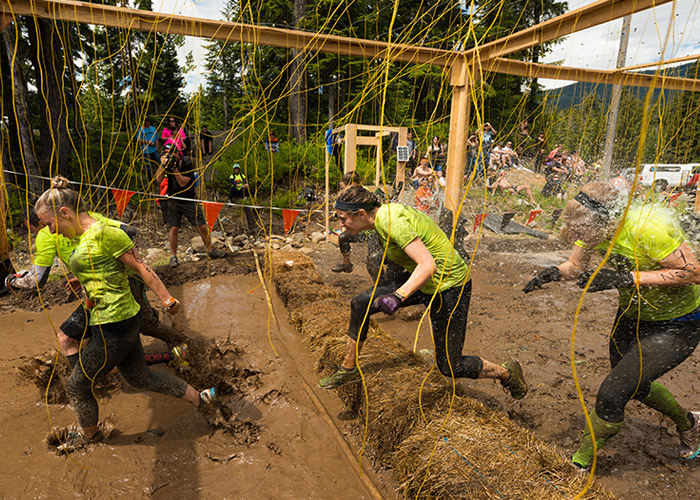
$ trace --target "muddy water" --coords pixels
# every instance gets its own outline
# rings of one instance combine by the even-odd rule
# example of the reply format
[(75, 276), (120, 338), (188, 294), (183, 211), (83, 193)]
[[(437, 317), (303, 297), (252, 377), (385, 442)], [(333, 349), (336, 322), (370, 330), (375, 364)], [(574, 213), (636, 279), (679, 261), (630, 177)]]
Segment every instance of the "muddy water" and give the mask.
[[(358, 465), (346, 458), (323, 417), (304, 390), (304, 383), (313, 383), (312, 361), (286, 322), (286, 312), (277, 304), (280, 331), (271, 317), (272, 347), (268, 339), (268, 307), (256, 276), (221, 276), (171, 290), (185, 305), (183, 313), (175, 318), (175, 325), (202, 339), (230, 340), (236, 356), (226, 361), (256, 375), (240, 387), (240, 393), (228, 396), (237, 418), (255, 425), (257, 441), (248, 446), (235, 436), (219, 431), (212, 433), (205, 419), (186, 403), (163, 396), (116, 389), (100, 400), (101, 418), (110, 417), (117, 429), (105, 443), (67, 458), (50, 454), (42, 440), (53, 424), (63, 426), (75, 422), (69, 406), (44, 404), (39, 389), (19, 374), (15, 368), (56, 346), (51, 325), (59, 325), (75, 305), (56, 307), (38, 314), (19, 311), (0, 316), (0, 369), (5, 375), (1, 382), (3, 402), (0, 418), (0, 437), (4, 448), (0, 463), (0, 498), (150, 498), (217, 499), (221, 498), (346, 499), (372, 498), (358, 478)], [(332, 394), (318, 394), (332, 415), (343, 409)], [(163, 347), (155, 341), (144, 337), (145, 350), (156, 351)], [(162, 365), (155, 369), (171, 370)]]

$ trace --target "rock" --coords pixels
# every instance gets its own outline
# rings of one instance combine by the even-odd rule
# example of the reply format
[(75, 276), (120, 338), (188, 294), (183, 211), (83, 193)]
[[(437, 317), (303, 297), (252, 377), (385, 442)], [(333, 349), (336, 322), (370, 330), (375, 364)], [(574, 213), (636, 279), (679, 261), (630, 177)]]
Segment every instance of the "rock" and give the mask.
[(282, 251), (293, 251), (294, 249), (294, 247), (290, 244), (288, 244), (281, 248)]
[(219, 248), (223, 248), (223, 249), (227, 248), (224, 239), (220, 237), (213, 237), (212, 239), (212, 243), (214, 247)]
[(225, 238), (225, 234), (223, 232), (219, 231), (213, 231), (209, 234), (212, 239), (216, 238), (220, 238), (221, 239)]
[(290, 241), (293, 245), (297, 244), (298, 245), (303, 245), (303, 244), (305, 240), (305, 235), (302, 233), (295, 233), (290, 237)]
[(425, 310), (425, 306), (421, 304), (416, 304), (418, 305), (409, 306), (401, 308), (397, 311), (396, 316), (403, 321), (412, 321), (420, 319), (423, 314)]
[(255, 244), (256, 247), (259, 248), (265, 248), (266, 244), (266, 242), (262, 241), (257, 241)]
[(243, 245), (243, 249), (248, 250), (252, 248), (253, 248), (253, 246), (249, 241), (245, 241), (245, 243)]
[(185, 251), (185, 255), (191, 255), (195, 253), (193, 248), (192, 247), (188, 247)]
[(160, 249), (156, 248), (149, 248), (146, 252), (146, 257), (145, 255), (146, 260), (151, 260), (155, 258), (161, 251)]
[(237, 243), (241, 243), (247, 240), (248, 240), (248, 236), (244, 234), (240, 234), (240, 235), (233, 237), (233, 242)]
[(196, 253), (206, 253), (206, 247), (203, 242), (201, 236), (196, 236), (191, 239), (190, 244), (190, 245)]
[(320, 232), (313, 232), (311, 235), (311, 239), (314, 244), (318, 243), (321, 241), (325, 240), (325, 236), (324, 233)]
[(308, 255), (313, 252), (313, 249), (308, 247), (301, 247), (303, 248), (299, 248), (299, 251), (304, 254), (307, 255)]
[(274, 234), (270, 235), (270, 237), (271, 240), (285, 241), (286, 239), (286, 237), (281, 235), (275, 235)]
[(277, 243), (272, 243), (271, 246), (271, 248), (275, 250), (278, 250), (282, 247)]

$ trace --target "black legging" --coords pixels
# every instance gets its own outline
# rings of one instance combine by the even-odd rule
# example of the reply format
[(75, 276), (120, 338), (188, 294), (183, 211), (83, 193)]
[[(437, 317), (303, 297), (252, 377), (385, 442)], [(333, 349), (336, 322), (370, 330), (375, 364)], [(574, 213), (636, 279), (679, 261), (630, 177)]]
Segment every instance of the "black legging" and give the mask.
[[(436, 294), (430, 307), (430, 314), (437, 365), (442, 375), (449, 376), (453, 373), (455, 378), (478, 378), (483, 366), (482, 358), (475, 356), (462, 356), (462, 350), (464, 345), (471, 292), (471, 280), (465, 284), (464, 288), (457, 286)], [(348, 332), (348, 336), (355, 340), (365, 341), (369, 326), (369, 317), (380, 310), (370, 305), (373, 287), (353, 298), (351, 305), (351, 315)], [(405, 271), (392, 282), (378, 286), (374, 292), (375, 298), (381, 295), (391, 293), (406, 282), (411, 275)], [(400, 303), (399, 308), (422, 303), (428, 306), (433, 296), (418, 291)], [(365, 319), (369, 306), (369, 315)]]
[(629, 399), (643, 400), (649, 393), (652, 382), (680, 364), (693, 353), (700, 340), (700, 320), (686, 321), (640, 321), (637, 337), (637, 320), (624, 317), (619, 310), (616, 319), (617, 327), (613, 326), (609, 347), (612, 371), (604, 380), (599, 389), (596, 402), (596, 414), (605, 421), (615, 423), (624, 421), (624, 409)]
[(92, 326), (92, 340), (82, 351), (66, 383), (66, 389), (79, 423), (82, 428), (93, 426), (98, 423), (98, 404), (93, 394), (92, 387), (108, 375), (115, 366), (130, 385), (179, 398), (183, 398), (188, 384), (175, 376), (166, 372), (155, 372), (148, 369), (145, 361), (143, 348), (140, 341), (139, 332), (141, 324), (141, 315), (137, 314), (132, 318), (114, 323)]

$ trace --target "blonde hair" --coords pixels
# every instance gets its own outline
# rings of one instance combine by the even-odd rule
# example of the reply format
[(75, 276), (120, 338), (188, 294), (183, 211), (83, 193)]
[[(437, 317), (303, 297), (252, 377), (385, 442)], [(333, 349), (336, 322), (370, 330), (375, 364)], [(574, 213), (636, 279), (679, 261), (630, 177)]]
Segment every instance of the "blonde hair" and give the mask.
[(42, 194), (35, 204), (34, 210), (38, 213), (47, 211), (57, 211), (63, 207), (69, 208), (77, 213), (80, 202), (80, 197), (78, 192), (70, 188), (70, 181), (66, 178), (60, 175), (55, 177), (51, 180), (51, 187)]
[(581, 187), (580, 192), (584, 193), (600, 205), (611, 216), (606, 218), (599, 213), (584, 205), (575, 199), (569, 201), (564, 210), (562, 216), (565, 223), (564, 231), (570, 238), (579, 239), (582, 229), (604, 230), (619, 211), (622, 205), (622, 200), (619, 192), (610, 182), (598, 181), (589, 183)]

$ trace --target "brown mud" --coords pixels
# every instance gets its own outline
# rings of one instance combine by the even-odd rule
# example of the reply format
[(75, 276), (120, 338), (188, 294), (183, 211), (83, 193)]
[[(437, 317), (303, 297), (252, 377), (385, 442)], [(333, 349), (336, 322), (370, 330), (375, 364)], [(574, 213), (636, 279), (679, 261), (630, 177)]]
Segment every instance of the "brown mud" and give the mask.
[[(46, 406), (47, 370), (54, 361), (45, 358), (57, 347), (52, 332), (75, 307), (61, 304), (62, 283), (55, 282), (57, 301), (45, 312), (28, 297), (7, 296), (0, 298), (0, 368), (5, 372), (0, 432), (6, 450), (0, 462), (0, 490), (2, 498), (373, 498), (358, 477), (358, 464), (347, 460), (318, 408), (302, 388), (311, 387), (347, 438), (356, 422), (336, 418), (345, 409), (334, 393), (315, 389), (314, 359), (288, 323), (282, 304), (274, 296), (276, 317), (268, 317), (268, 307), (250, 255), (213, 261), (184, 263), (176, 270), (164, 267), (157, 270), (173, 293), (183, 299), (184, 311), (173, 319), (176, 327), (193, 338), (193, 367), (180, 375), (200, 388), (214, 384), (222, 393), (231, 429), (211, 429), (203, 417), (185, 403), (162, 396), (133, 391), (116, 377), (98, 390), (102, 418), (109, 418), (115, 427), (107, 442), (68, 457), (58, 457), (47, 449), (42, 439), (52, 425), (66, 426), (74, 422), (73, 413), (60, 397), (60, 386), (52, 386)], [(565, 453), (571, 453), (579, 442), (584, 420), (572, 376), (570, 356), (573, 320), (580, 293), (572, 284), (555, 283), (526, 296), (520, 289), (538, 268), (563, 261), (567, 253), (558, 241), (486, 237), (480, 241), (473, 268), (473, 290), (465, 353), (475, 353), (498, 363), (513, 356), (522, 362), (531, 390), (523, 401), (513, 402), (495, 382), (459, 381), (457, 391), (506, 414), (515, 422)], [(671, 423), (633, 401), (628, 405), (624, 430), (599, 453), (596, 476), (601, 484), (623, 500), (700, 498), (694, 486), (700, 478), (700, 461), (681, 461), (677, 456), (678, 439)], [(588, 294), (581, 311), (574, 348), (581, 391), (590, 411), (597, 390), (608, 369), (607, 341), (616, 305), (615, 292)], [(324, 298), (331, 304), (347, 303), (351, 297), (373, 284), (364, 269), (363, 249), (353, 247), (354, 273), (337, 275), (329, 269), (340, 260), (337, 247), (322, 243), (311, 254), (319, 277), (338, 294)], [(375, 316), (381, 328), (408, 349), (416, 345), (417, 356), (431, 362), (433, 353), (427, 320), (418, 330), (421, 308), (392, 317)], [(700, 365), (696, 354), (661, 380), (690, 409), (700, 408)], [(372, 476), (388, 499), (398, 485), (387, 475)], [(473, 473), (458, 456), (453, 463), (457, 474)], [(162, 343), (143, 337), (147, 352), (164, 349)], [(328, 318), (326, 328), (346, 329), (337, 318)], [(415, 450), (420, 460), (426, 450)], [(154, 369), (172, 370), (162, 365)]]

